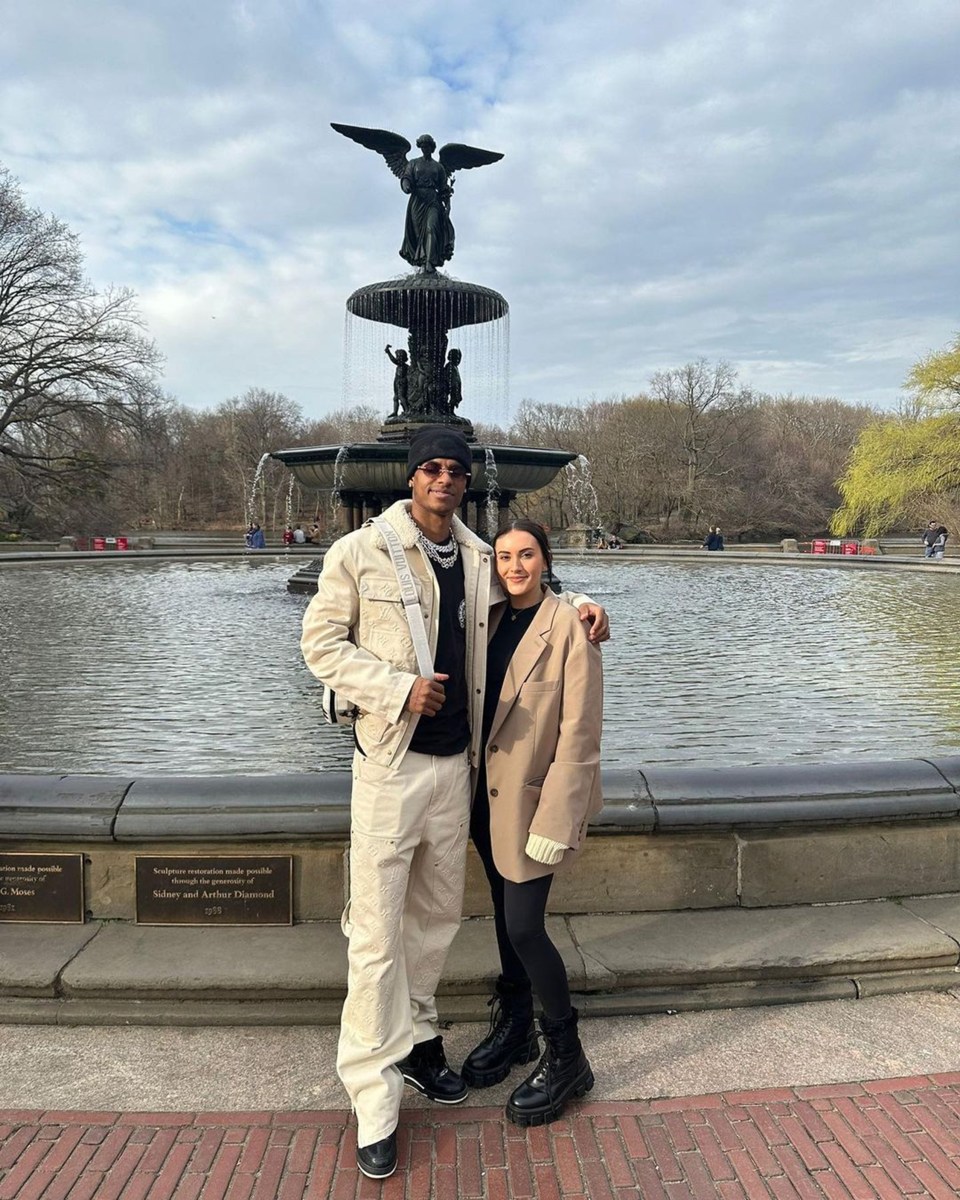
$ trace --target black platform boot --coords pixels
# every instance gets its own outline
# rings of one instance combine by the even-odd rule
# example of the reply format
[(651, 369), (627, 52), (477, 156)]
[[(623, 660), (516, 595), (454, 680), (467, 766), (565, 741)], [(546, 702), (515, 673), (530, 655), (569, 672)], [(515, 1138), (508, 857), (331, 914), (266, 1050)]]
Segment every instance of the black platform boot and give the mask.
[(522, 1126), (535, 1126), (547, 1123), (559, 1117), (569, 1100), (580, 1097), (594, 1087), (594, 1077), (578, 1036), (578, 1012), (572, 1008), (570, 1015), (559, 1019), (541, 1018), (540, 1027), (546, 1040), (546, 1049), (533, 1073), (513, 1092), (506, 1105), (506, 1116), (512, 1123)]
[(488, 1003), (492, 1006), (489, 1034), (468, 1054), (460, 1074), (471, 1087), (484, 1087), (491, 1086), (505, 1079), (513, 1065), (535, 1061), (539, 1054), (539, 1044), (534, 1025), (532, 996), (529, 982), (521, 984), (509, 981), (500, 976), (495, 986), (495, 995)]
[(468, 1090), (463, 1078), (451, 1069), (446, 1061), (442, 1037), (438, 1035), (432, 1039), (414, 1045), (409, 1055), (396, 1064), (401, 1072), (406, 1083), (435, 1102), (447, 1104), (458, 1104), (467, 1098)]

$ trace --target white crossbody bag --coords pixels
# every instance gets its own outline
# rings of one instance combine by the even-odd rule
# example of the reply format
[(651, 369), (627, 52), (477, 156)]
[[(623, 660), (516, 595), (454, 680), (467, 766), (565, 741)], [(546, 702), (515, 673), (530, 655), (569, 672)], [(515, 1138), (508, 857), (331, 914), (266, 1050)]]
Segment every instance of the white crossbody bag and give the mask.
[[(381, 517), (374, 517), (372, 521), (384, 538), (393, 563), (416, 656), (419, 675), (429, 679), (433, 678), (434, 668), (421, 607), (415, 583), (399, 537), (388, 521)], [(324, 684), (322, 702), (323, 715), (327, 723), (352, 726), (359, 714), (357, 708), (349, 702), (339, 699), (333, 689)], [(416, 713), (413, 718), (414, 723), (420, 719)]]

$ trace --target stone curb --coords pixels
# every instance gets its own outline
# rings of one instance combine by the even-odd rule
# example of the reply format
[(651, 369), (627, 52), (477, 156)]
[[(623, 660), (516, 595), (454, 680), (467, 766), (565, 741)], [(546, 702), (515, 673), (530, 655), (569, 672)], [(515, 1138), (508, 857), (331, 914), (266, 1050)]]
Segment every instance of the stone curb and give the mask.
[[(960, 982), (960, 894), (906, 900), (757, 910), (739, 909), (548, 918), (551, 934), (564, 958), (578, 1003), (590, 1015), (657, 1012), (875, 995), (920, 988), (948, 989)], [(336, 1023), (345, 988), (347, 943), (333, 921), (278, 928), (169, 928), (105, 922), (76, 927), (17, 926), (0, 929), (0, 1022), (95, 1024), (319, 1024)], [(498, 965), (491, 921), (467, 920), (453, 945), (441, 990), (441, 1016), (482, 1021)]]
[[(165, 776), (132, 778), (0, 774), (0, 841), (18, 839), (99, 841), (317, 838), (349, 836), (349, 771), (263, 776)], [(607, 833), (721, 829), (772, 826), (848, 824), (960, 816), (960, 755), (941, 759), (711, 768), (689, 767), (649, 767), (603, 771), (605, 807), (592, 824)]]

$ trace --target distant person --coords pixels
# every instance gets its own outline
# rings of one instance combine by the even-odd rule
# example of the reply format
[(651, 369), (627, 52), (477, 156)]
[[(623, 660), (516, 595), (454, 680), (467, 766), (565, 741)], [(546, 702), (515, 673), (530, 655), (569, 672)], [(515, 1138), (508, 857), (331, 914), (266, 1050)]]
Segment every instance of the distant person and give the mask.
[(940, 525), (937, 530), (937, 537), (933, 547), (933, 558), (936, 560), (942, 560), (944, 556), (946, 543), (948, 535), (948, 531), (945, 526)]
[(708, 551), (720, 551), (724, 550), (724, 540), (719, 526), (710, 526), (707, 534), (701, 546)]
[(291, 526), (287, 524), (284, 529), (282, 537), (283, 545), (288, 546), (294, 542), (294, 532)]
[(261, 549), (266, 548), (265, 537), (261, 527), (258, 523), (252, 523), (246, 537), (246, 541), (248, 548), (255, 549)]
[(307, 539), (306, 534), (301, 525), (297, 525), (293, 532), (293, 540), (295, 544), (302, 545), (306, 543)]
[(922, 541), (924, 548), (924, 558), (932, 558), (935, 556), (934, 549), (939, 537), (939, 527), (937, 522), (932, 520), (928, 522), (927, 527), (922, 536)]

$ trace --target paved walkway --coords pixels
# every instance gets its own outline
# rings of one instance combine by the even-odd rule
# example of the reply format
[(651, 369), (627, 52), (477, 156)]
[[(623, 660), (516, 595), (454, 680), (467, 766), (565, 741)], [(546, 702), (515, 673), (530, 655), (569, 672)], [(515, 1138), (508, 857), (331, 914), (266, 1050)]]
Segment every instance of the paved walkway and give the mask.
[[(494, 1088), (474, 1092), (460, 1109), (443, 1109), (408, 1091), (401, 1113), (400, 1170), (383, 1185), (360, 1178), (355, 1166), (355, 1134), (334, 1069), (335, 1028), (199, 1028), (0, 1026), (0, 1200), (350, 1200), (354, 1197), (391, 1200), (503, 1200), (517, 1198), (616, 1200), (892, 1200), (896, 1197), (958, 1197), (960, 1188), (960, 993), (928, 992), (851, 1001), (587, 1020), (581, 1025), (598, 1080), (590, 1099), (547, 1128), (521, 1130), (505, 1122), (501, 1105), (521, 1074)], [(477, 1024), (456, 1023), (444, 1033), (451, 1061), (457, 1063), (485, 1030)]]
[(382, 1185), (361, 1177), (355, 1165), (355, 1127), (344, 1111), (256, 1113), (111, 1113), (0, 1111), (0, 1200), (292, 1200), (382, 1195), (384, 1200), (530, 1197), (602, 1200), (641, 1196), (646, 1200), (759, 1200), (861, 1200), (927, 1197), (954, 1200), (960, 1191), (960, 1072), (869, 1083), (771, 1089), (639, 1102), (587, 1103), (546, 1128), (521, 1130), (502, 1120), (502, 1109), (405, 1110), (400, 1127), (398, 1173)]

